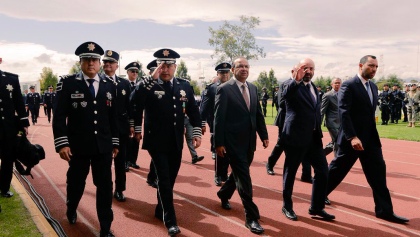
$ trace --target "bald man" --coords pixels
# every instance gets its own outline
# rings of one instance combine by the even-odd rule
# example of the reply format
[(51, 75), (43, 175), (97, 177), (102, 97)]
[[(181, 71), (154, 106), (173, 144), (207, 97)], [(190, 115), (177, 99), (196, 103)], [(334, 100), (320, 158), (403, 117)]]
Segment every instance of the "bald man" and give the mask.
[(311, 204), (309, 210), (309, 214), (319, 216), (327, 220), (335, 219), (335, 216), (329, 214), (324, 210), (325, 204), (326, 191), (328, 171), (328, 166), (325, 154), (323, 150), (321, 124), (321, 99), (318, 91), (315, 86), (311, 81), (314, 74), (315, 64), (311, 59), (307, 58), (299, 62), (298, 68), (293, 74), (293, 79), (286, 85), (282, 94), (285, 102), (286, 112), (286, 117), (281, 137), (281, 141), (286, 155), (283, 172), (283, 196), (284, 202), (282, 212), (288, 219), (296, 221), (297, 217), (293, 210), (293, 206), (292, 197), (294, 182), (297, 170), (304, 157), (308, 157), (308, 160), (314, 169), (314, 173)]

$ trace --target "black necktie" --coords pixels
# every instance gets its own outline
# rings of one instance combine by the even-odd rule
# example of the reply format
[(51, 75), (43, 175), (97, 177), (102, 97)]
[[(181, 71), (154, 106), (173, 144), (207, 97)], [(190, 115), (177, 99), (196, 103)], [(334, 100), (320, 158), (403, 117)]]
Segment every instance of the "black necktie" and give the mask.
[(312, 100), (314, 106), (316, 106), (316, 101), (312, 93), (311, 94), (310, 86), (311, 86), (309, 82), (306, 86), (308, 90), (308, 92), (310, 96), (310, 97)]
[(91, 93), (93, 98), (95, 98), (95, 90), (93, 84), (95, 80), (96, 79), (87, 79), (87, 80), (89, 84), (89, 90)]

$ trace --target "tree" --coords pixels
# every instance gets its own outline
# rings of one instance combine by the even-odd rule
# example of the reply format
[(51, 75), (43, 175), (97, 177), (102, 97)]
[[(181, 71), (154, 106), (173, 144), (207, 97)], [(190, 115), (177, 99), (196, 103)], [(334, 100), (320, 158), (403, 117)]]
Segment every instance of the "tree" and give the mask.
[(267, 92), (270, 97), (273, 97), (273, 91), (276, 85), (278, 85), (278, 82), (273, 69), (271, 69), (267, 75), (267, 72), (266, 71), (260, 72), (260, 73), (256, 81), (252, 83), (257, 87), (257, 89), (258, 93), (262, 93), (262, 88), (267, 88)]
[(219, 58), (215, 64), (217, 64), (224, 61), (228, 61), (232, 62), (234, 58), (241, 56), (245, 57), (248, 60), (256, 60), (260, 57), (264, 58), (266, 55), (264, 52), (264, 48), (257, 45), (255, 38), (252, 32), (260, 23), (259, 17), (248, 16), (241, 16), (240, 19), (241, 24), (239, 25), (230, 24), (229, 22), (225, 21), (223, 25), (219, 27), (219, 29), (215, 30), (211, 27), (209, 27), (209, 31), (211, 36), (208, 42), (211, 46), (215, 47), (214, 54), (210, 56), (213, 57), (218, 56)]
[(190, 83), (193, 88), (195, 96), (196, 95), (200, 95), (201, 93), (201, 91), (197, 83), (197, 81), (193, 80), (191, 80)]
[(57, 74), (54, 74), (52, 69), (48, 67), (44, 67), (41, 72), (40, 75), (39, 82), (40, 80), (41, 92), (42, 92), (45, 90), (47, 90), (48, 86), (52, 85), (54, 88), (55, 89), (58, 81), (58, 77)]
[(391, 74), (386, 77), (381, 77), (376, 83), (377, 86), (379, 90), (382, 90), (384, 85), (384, 84), (388, 84), (391, 88), (394, 84), (398, 84), (402, 89), (404, 84), (403, 81), (403, 80), (397, 78), (399, 77), (395, 74)]
[(143, 70), (143, 65), (139, 60), (135, 61), (139, 64), (139, 68), (138, 72), (139, 71), (138, 75), (137, 80), (140, 80), (140, 78), (146, 75), (144, 71)]
[(181, 60), (179, 65), (177, 66), (176, 77), (179, 77), (191, 80), (191, 76), (189, 75), (188, 74), (188, 69), (184, 61), (182, 60)]

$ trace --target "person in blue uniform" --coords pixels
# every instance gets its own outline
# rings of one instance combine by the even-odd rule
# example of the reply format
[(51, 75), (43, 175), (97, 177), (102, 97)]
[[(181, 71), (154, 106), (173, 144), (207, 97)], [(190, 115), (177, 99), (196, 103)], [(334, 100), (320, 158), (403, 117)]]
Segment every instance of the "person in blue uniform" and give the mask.
[(267, 108), (267, 102), (269, 98), (269, 96), (267, 92), (267, 88), (264, 87), (262, 90), (261, 101), (263, 103), (261, 103), (263, 111), (264, 118), (265, 116), (266, 118)]
[(394, 100), (394, 96), (393, 95), (389, 89), (389, 85), (388, 84), (384, 84), (383, 90), (380, 94), (379, 96), (381, 113), (382, 124), (380, 125), (388, 125), (388, 122), (390, 118), (391, 109), (393, 105)]
[(26, 113), (21, 91), (18, 75), (0, 70), (0, 155), (1, 159), (0, 178), (0, 186), (1, 196), (8, 198), (14, 195), (9, 189), (13, 173), (13, 166), (15, 158), (14, 149), (16, 141), (16, 136), (20, 130), (28, 134), (29, 121)]
[(41, 101), (41, 97), (39, 93), (35, 92), (35, 86), (30, 86), (30, 92), (27, 94), (26, 99), (26, 106), (29, 110), (31, 114), (31, 118), (34, 126), (37, 122), (37, 118), (39, 117), (39, 110)]
[[(129, 171), (129, 167), (131, 167), (135, 169), (140, 169), (140, 167), (137, 163), (138, 156), (139, 150), (139, 143), (134, 136), (129, 138), (127, 148), (127, 152), (126, 169), (127, 173)], [(138, 72), (139, 74), (140, 67), (139, 63), (135, 62), (130, 62), (125, 68), (126, 72), (127, 70), (128, 79), (131, 91), (135, 91), (134, 90), (137, 84)], [(132, 119), (129, 126), (133, 126), (133, 120)]]
[(96, 187), (96, 203), (97, 213), (100, 225), (100, 236), (114, 237), (110, 230), (113, 219), (112, 202), (112, 192), (113, 187), (111, 167), (113, 158), (118, 154), (119, 140), (119, 134), (115, 102), (116, 94), (116, 88), (112, 80), (98, 74), (100, 67), (100, 58), (104, 53), (103, 49), (94, 42), (85, 42), (76, 49), (75, 53), (80, 59), (81, 71), (77, 74), (63, 76), (57, 84), (57, 97), (54, 105), (53, 128), (55, 148), (60, 157), (69, 163), (69, 168), (67, 174), (67, 208), (66, 215), (71, 225), (77, 221), (77, 208), (85, 188), (86, 178), (91, 167), (92, 171), (93, 182)]
[(114, 160), (115, 174), (115, 189), (114, 196), (118, 202), (122, 202), (127, 201), (123, 193), (126, 189), (126, 171), (125, 171), (127, 155), (127, 146), (130, 133), (130, 128), (129, 124), (130, 112), (129, 105), (130, 107), (129, 97), (131, 92), (130, 83), (125, 79), (121, 78), (116, 75), (116, 71), (118, 68), (119, 55), (117, 52), (110, 50), (106, 50), (105, 55), (102, 60), (105, 76), (112, 80), (116, 88), (116, 97), (113, 105), (116, 107), (119, 131), (119, 152)]
[(229, 160), (222, 157), (217, 156), (215, 152), (214, 141), (214, 108), (216, 91), (218, 86), (228, 81), (230, 77), (229, 71), (231, 70), (231, 64), (226, 62), (222, 62), (215, 67), (217, 74), (217, 81), (212, 83), (208, 85), (203, 93), (203, 98), (200, 107), (200, 113), (202, 120), (202, 128), (205, 133), (206, 127), (206, 120), (209, 126), (211, 135), (210, 141), (211, 143), (211, 150), (215, 155), (215, 176), (214, 181), (217, 186), (221, 186), (223, 181), (224, 182), (228, 179), (228, 174)]
[(394, 100), (393, 107), (392, 105), (391, 112), (391, 122), (389, 123), (393, 123), (398, 124), (398, 122), (401, 118), (401, 115), (402, 105), (404, 98), (405, 98), (403, 94), (399, 89), (399, 86), (396, 82), (393, 86), (392, 95), (393, 93)]
[[(176, 59), (181, 57), (178, 53), (170, 49), (165, 48), (158, 50), (153, 55), (157, 58), (158, 66), (150, 77), (144, 78), (136, 88), (135, 97), (133, 101), (136, 105), (136, 111), (134, 115), (135, 123), (136, 128), (142, 126), (143, 114), (143, 110), (145, 112), (144, 123), (144, 137), (142, 148), (148, 151), (153, 160), (154, 167), (157, 175), (158, 183), (157, 195), (158, 203), (155, 210), (155, 217), (163, 221), (171, 237), (181, 232), (178, 226), (173, 201), (173, 190), (176, 178), (181, 164), (182, 152), (184, 140), (184, 117), (186, 113), (193, 127), (193, 142), (196, 148), (201, 145), (201, 121), (198, 107), (195, 100), (193, 91), (189, 82), (180, 78), (174, 77), (176, 69)], [(142, 134), (136, 129), (136, 137), (139, 141), (142, 137)]]
[(56, 97), (56, 93), (52, 90), (54, 89), (52, 85), (51, 85), (48, 87), (49, 91), (45, 93), (44, 92), (43, 100), (44, 108), (46, 108), (47, 113), (48, 117), (48, 121), (50, 124), (51, 118), (51, 113), (53, 109), (53, 105), (55, 101)]

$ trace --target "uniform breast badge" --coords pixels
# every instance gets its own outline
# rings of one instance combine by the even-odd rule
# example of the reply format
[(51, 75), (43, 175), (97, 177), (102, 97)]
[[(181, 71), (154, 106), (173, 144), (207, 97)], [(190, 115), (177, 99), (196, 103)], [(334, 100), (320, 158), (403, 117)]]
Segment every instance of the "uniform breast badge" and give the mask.
[(180, 100), (181, 101), (183, 102), (183, 111), (184, 115), (185, 113), (186, 102), (188, 102), (188, 99), (186, 97), (186, 92), (184, 90), (180, 90), (181, 97)]
[(87, 102), (85, 101), (83, 101), (80, 103), (82, 107), (86, 107), (87, 106)]
[(13, 87), (11, 84), (8, 84), (6, 87), (7, 91), (8, 89), (10, 93), (10, 98), (12, 98), (12, 93), (14, 88)]
[(123, 89), (121, 93), (123, 94), (121, 95), (126, 95), (126, 91)]
[(74, 108), (77, 108), (77, 104), (78, 106), (77, 102), (73, 102), (72, 105)]

